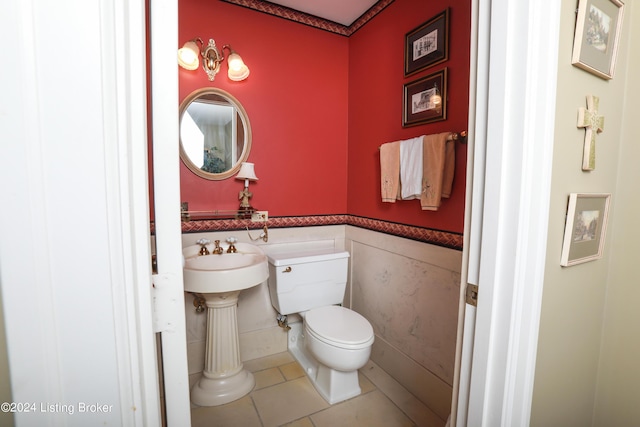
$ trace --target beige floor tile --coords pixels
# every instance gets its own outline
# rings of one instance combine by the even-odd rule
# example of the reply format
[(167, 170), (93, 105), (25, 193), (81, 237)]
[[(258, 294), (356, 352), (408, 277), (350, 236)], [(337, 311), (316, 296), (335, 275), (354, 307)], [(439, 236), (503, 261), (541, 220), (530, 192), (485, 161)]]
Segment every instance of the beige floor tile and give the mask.
[(251, 360), (243, 362), (244, 368), (251, 372), (256, 372), (262, 370), (280, 366), (290, 362), (294, 361), (293, 356), (287, 352), (283, 352), (261, 358)]
[(266, 369), (258, 372), (254, 372), (254, 376), (256, 383), (254, 390), (258, 390), (267, 387), (284, 382), (285, 380), (280, 370), (276, 367), (277, 368)]
[(307, 416), (330, 406), (317, 392), (306, 376), (297, 379), (270, 387), (252, 392), (251, 396), (263, 422), (265, 427), (280, 426), (287, 423)]
[(373, 391), (368, 393), (335, 405), (328, 409), (322, 411), (311, 416), (314, 427), (410, 427), (416, 425), (405, 415), (385, 396), (379, 391)]
[(294, 379), (299, 378), (306, 375), (305, 372), (298, 362), (292, 362), (285, 365), (280, 366), (279, 368), (282, 373), (286, 379), (286, 380), (290, 380)]
[(310, 419), (311, 418), (306, 417), (305, 418), (294, 421), (290, 423), (285, 424), (283, 427), (315, 427)]
[(355, 427), (379, 427), (409, 426), (444, 427), (444, 421), (439, 418), (416, 398), (374, 363), (370, 361), (359, 373), (359, 381), (362, 391), (361, 395), (347, 401), (331, 406), (319, 395), (302, 369), (289, 353), (282, 353), (243, 363), (246, 368), (255, 374), (256, 386), (250, 395), (229, 404), (211, 408), (192, 406), (192, 427), (223, 427), (227, 426), (258, 427), (273, 427), (277, 426), (296, 427), (332, 427), (336, 426)]
[(225, 405), (210, 407), (196, 407), (191, 410), (191, 419), (192, 427), (262, 427), (261, 422), (251, 399), (248, 395), (238, 400)]
[(363, 394), (367, 393), (376, 389), (375, 385), (364, 375), (360, 372), (358, 372), (358, 379), (361, 390), (362, 395)]

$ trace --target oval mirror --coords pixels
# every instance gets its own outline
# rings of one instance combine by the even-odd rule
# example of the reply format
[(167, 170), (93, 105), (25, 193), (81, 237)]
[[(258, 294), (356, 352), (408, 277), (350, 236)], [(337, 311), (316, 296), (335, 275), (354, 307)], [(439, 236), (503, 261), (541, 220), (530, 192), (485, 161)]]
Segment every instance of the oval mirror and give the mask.
[(211, 180), (220, 180), (228, 178), (238, 172), (242, 162), (247, 160), (251, 146), (252, 135), (248, 117), (243, 107), (234, 97), (224, 90), (213, 88), (203, 88), (193, 92), (183, 100), (180, 106), (180, 156), (185, 165), (193, 172), (200, 177)]

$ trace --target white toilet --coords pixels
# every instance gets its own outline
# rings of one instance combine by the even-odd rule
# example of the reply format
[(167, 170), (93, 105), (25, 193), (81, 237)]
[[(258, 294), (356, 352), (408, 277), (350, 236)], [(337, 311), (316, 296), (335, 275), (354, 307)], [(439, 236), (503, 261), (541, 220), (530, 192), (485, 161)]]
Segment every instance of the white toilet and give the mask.
[(272, 305), (282, 315), (297, 313), (303, 318), (303, 324), (293, 323), (289, 332), (289, 350), (301, 365), (320, 394), (331, 404), (351, 398), (361, 393), (358, 381), (358, 369), (364, 366), (369, 359), (374, 338), (374, 333), (371, 325), (363, 316), (349, 309), (334, 304), (342, 304), (346, 287), (349, 253), (332, 249), (274, 254), (268, 255), (270, 272), (268, 283)]

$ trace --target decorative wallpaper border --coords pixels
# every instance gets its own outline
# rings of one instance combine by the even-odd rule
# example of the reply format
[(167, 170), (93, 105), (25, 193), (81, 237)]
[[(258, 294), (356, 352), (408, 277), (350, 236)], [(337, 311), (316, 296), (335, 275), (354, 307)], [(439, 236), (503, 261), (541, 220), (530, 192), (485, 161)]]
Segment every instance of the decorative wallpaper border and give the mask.
[(458, 250), (463, 250), (463, 235), (456, 233), (397, 223), (349, 215), (348, 220), (346, 224), (401, 237)]
[[(335, 225), (350, 225), (401, 237), (458, 250), (463, 250), (463, 235), (461, 234), (390, 222), (381, 220), (349, 215), (318, 215), (316, 216), (282, 217), (269, 217), (267, 224), (269, 228), (281, 228)], [(246, 219), (214, 219), (212, 220), (194, 220), (182, 223), (182, 233), (241, 230), (248, 229), (262, 229), (262, 222), (252, 222)], [(156, 232), (152, 223), (152, 233)]]
[(266, 1), (258, 0), (221, 0), (227, 3), (233, 4), (276, 16), (282, 18), (348, 37), (359, 29), (395, 0), (380, 0), (349, 26), (344, 25), (312, 15)]

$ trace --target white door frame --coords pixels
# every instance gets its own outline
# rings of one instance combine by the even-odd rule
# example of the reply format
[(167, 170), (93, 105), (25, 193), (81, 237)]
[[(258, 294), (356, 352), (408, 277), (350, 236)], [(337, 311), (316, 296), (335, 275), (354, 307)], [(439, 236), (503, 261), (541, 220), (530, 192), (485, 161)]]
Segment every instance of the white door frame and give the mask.
[(467, 183), (471, 193), (466, 223), (468, 238), (468, 282), (479, 285), (478, 310), (467, 309), (465, 343), (462, 361), (456, 426), (525, 426), (529, 424), (547, 241), (548, 212), (554, 138), (560, 11), (560, 0), (541, 2), (537, 0), (478, 0), (474, 2), (473, 19), (477, 24), (477, 66), (475, 103), (470, 110), (475, 116), (472, 182)]
[[(477, 311), (466, 306), (465, 326), (475, 338), (465, 343), (467, 356), (459, 386), (458, 426), (524, 426), (529, 424), (545, 259), (555, 115), (555, 99), (560, 12), (560, 0), (548, 1), (474, 0), (473, 9), (477, 43), (474, 94), (472, 138), (474, 145), (470, 202), (468, 260), (468, 281), (479, 285), (480, 291)], [(177, 148), (177, 80), (175, 62), (177, 0), (159, 13), (153, 10), (157, 0), (152, 2), (153, 86), (163, 88), (154, 92), (154, 142), (160, 149), (154, 150), (154, 165), (163, 171), (162, 187), (168, 192), (162, 209), (156, 194), (156, 236), (158, 236), (159, 214), (166, 214), (169, 246), (164, 256), (158, 247), (158, 261), (175, 280), (174, 289), (181, 280), (180, 254), (173, 253), (180, 248), (179, 213), (179, 183), (176, 158)], [(169, 418), (185, 420), (188, 414), (188, 392), (184, 392), (183, 373), (174, 373), (174, 378), (180, 385), (166, 401), (176, 407), (167, 410)], [(178, 372), (185, 363), (180, 350), (176, 356)], [(183, 337), (172, 336), (176, 345), (183, 345)], [(153, 30), (154, 25), (163, 30), (157, 34)], [(175, 293), (176, 302), (183, 297)], [(176, 324), (176, 331), (185, 329)]]
[(190, 407), (186, 342), (186, 332), (182, 267), (179, 158), (179, 130), (178, 117), (179, 109), (177, 56), (178, 36), (178, 0), (150, 0), (151, 64), (152, 127), (154, 178), (155, 236), (158, 271), (156, 309), (161, 315), (164, 324), (160, 325), (161, 333), (165, 401), (167, 426), (190, 426)]
[[(473, 13), (477, 16), (477, 72), (475, 86), (475, 124), (472, 137), (475, 141), (472, 188), (468, 262), (469, 282), (480, 285), (477, 313), (467, 308), (468, 316), (464, 323), (475, 332), (474, 341), (467, 347), (471, 361), (460, 381), (460, 400), (457, 425), (517, 426), (529, 424), (546, 247), (546, 238), (554, 127), (554, 116), (560, 8), (559, 0), (543, 3), (535, 1), (476, 0)], [(156, 181), (166, 192), (165, 202), (156, 199), (156, 236), (161, 222), (167, 223), (167, 247), (158, 249), (158, 260), (172, 284), (178, 314), (182, 308), (180, 255), (173, 252), (180, 248), (179, 215), (179, 183), (176, 158), (177, 146), (177, 81), (175, 61), (177, 3), (172, 0), (159, 11), (153, 10), (158, 1), (151, 2), (154, 87), (163, 89), (154, 92), (154, 143), (163, 149), (154, 150), (154, 166), (163, 170), (162, 183)], [(188, 388), (185, 392), (184, 373), (172, 373), (173, 397), (167, 396), (169, 420), (184, 423), (188, 416)], [(163, 333), (163, 342), (175, 341), (169, 348), (182, 347), (184, 342), (178, 331), (185, 329), (179, 323), (185, 316), (177, 316), (176, 334)], [(178, 371), (187, 366), (183, 349), (174, 354)], [(153, 32), (154, 25), (163, 31)]]

